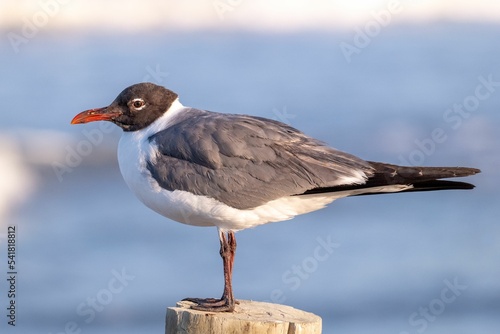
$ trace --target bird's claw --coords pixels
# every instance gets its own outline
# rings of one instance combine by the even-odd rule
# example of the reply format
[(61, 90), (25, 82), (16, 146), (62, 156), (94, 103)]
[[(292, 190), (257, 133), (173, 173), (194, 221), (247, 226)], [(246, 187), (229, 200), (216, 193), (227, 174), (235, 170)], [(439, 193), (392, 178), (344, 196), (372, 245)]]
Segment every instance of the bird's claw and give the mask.
[(239, 304), (239, 302), (234, 300), (230, 300), (226, 298), (217, 299), (213, 298), (186, 298), (182, 301), (187, 301), (197, 304), (192, 306), (189, 308), (196, 310), (210, 312), (233, 312), (235, 308), (235, 304)]

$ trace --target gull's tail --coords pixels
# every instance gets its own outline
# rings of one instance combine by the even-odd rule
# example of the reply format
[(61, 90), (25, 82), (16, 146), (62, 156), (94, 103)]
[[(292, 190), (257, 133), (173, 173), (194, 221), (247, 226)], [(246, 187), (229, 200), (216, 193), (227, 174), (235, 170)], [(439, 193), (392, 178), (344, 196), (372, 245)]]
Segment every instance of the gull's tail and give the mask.
[(369, 163), (373, 169), (373, 173), (364, 184), (354, 184), (312, 189), (303, 194), (325, 193), (334, 192), (345, 192), (346, 196), (364, 195), (373, 194), (399, 192), (422, 191), (460, 189), (473, 189), (474, 185), (466, 182), (443, 180), (449, 178), (464, 177), (480, 173), (480, 169), (464, 167), (418, 167), (402, 166), (370, 161)]
[(459, 177), (464, 177), (480, 173), (480, 169), (465, 167), (412, 167), (400, 166), (376, 162), (369, 162), (375, 171), (373, 176), (367, 180), (366, 186), (399, 185), (410, 185), (414, 186), (406, 191), (446, 190), (447, 189), (473, 189), (475, 185), (465, 182), (442, 180), (443, 179)]

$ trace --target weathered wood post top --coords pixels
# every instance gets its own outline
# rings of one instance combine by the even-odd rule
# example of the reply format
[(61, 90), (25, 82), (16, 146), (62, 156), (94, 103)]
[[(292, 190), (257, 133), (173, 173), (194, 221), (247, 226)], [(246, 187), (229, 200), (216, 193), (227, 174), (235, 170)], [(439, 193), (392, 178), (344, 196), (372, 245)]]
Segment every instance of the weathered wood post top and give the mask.
[(193, 303), (186, 301), (181, 301), (177, 303), (176, 307), (168, 307), (166, 317), (166, 334), (244, 334), (321, 334), (322, 319), (318, 316), (289, 306), (254, 301), (240, 300), (236, 307), (235, 312), (231, 313), (223, 312), (218, 313), (194, 310), (189, 308)]

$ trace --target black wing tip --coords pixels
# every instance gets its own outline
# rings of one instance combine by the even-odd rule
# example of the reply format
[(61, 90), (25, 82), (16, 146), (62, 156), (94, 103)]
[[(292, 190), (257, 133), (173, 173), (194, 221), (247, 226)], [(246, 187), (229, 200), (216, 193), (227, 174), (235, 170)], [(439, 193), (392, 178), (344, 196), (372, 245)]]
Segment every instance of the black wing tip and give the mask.
[(369, 161), (368, 162), (374, 170), (374, 174), (384, 174), (393, 177), (408, 179), (408, 181), (420, 181), (441, 179), (459, 177), (465, 177), (481, 173), (481, 169), (470, 167), (458, 167), (460, 166), (452, 167), (435, 167), (413, 166), (403, 166), (379, 162)]
[[(448, 169), (451, 171), (453, 171), (457, 174), (456, 177), (470, 176), (473, 175), (481, 173), (481, 170), (477, 168), (467, 167), (442, 167), (443, 170)], [(424, 168), (426, 167), (421, 167)]]
[(454, 181), (442, 180), (433, 180), (431, 181), (427, 181), (414, 183), (412, 188), (407, 191), (421, 191), (442, 190), (471, 190), (477, 187), (473, 184), (465, 182)]

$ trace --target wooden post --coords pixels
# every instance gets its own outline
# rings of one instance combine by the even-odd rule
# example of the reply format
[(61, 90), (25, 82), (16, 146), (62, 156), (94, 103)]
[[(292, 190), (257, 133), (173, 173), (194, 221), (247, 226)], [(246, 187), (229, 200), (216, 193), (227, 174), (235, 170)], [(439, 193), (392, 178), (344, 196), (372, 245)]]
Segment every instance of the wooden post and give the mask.
[(199, 311), (193, 310), (189, 308), (192, 303), (187, 301), (181, 301), (177, 303), (176, 307), (168, 307), (166, 317), (166, 334), (238, 334), (242, 333), (259, 334), (321, 334), (322, 321), (320, 317), (311, 313), (299, 310), (289, 306), (261, 302), (240, 300), (236, 307), (235, 312), (231, 313), (224, 312), (218, 313)]

